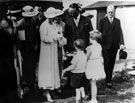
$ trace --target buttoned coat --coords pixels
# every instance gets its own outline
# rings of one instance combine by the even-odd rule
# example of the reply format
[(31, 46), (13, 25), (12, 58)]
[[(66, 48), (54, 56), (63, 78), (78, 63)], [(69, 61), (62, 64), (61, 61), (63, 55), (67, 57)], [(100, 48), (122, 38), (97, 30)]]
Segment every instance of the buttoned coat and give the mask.
[(65, 36), (67, 39), (67, 45), (65, 47), (65, 51), (70, 51), (68, 52), (73, 51), (75, 50), (74, 47), (73, 42), (77, 39), (83, 39), (85, 42), (86, 46), (90, 45), (89, 44), (89, 33), (92, 29), (93, 31), (93, 29), (90, 19), (81, 15), (80, 14), (80, 19), (77, 27), (76, 25), (73, 18), (72, 17), (66, 21), (65, 26)]
[(113, 21), (111, 24), (110, 22), (108, 18), (109, 17), (105, 17), (105, 18), (101, 20), (98, 26), (99, 31), (102, 33), (102, 45), (104, 49), (110, 49), (112, 46), (113, 44), (114, 49), (118, 49), (120, 44), (124, 44), (123, 35), (121, 27), (120, 20), (114, 17)]

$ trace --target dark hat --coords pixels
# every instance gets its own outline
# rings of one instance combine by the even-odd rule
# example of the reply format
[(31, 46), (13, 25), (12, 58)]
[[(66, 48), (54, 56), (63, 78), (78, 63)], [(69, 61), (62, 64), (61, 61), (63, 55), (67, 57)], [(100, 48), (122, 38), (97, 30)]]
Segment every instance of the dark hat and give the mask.
[(71, 8), (75, 8), (76, 10), (80, 10), (81, 6), (81, 4), (79, 3), (73, 3), (68, 6)]
[(23, 12), (22, 11), (21, 7), (19, 6), (14, 6), (8, 5), (8, 7), (7, 14), (11, 14), (9, 15), (14, 14), (12, 15), (19, 13)]
[(127, 53), (128, 52), (124, 51), (124, 49), (121, 49), (119, 52), (119, 59), (121, 60), (122, 59), (126, 59), (127, 57)]

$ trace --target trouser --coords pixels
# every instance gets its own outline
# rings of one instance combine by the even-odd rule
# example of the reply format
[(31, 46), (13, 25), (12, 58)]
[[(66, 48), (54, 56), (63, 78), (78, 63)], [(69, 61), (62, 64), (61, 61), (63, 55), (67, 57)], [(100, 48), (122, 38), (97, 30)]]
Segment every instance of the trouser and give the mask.
[(62, 52), (62, 48), (60, 47), (58, 47), (58, 61), (59, 69), (60, 79), (61, 81), (61, 76), (63, 67), (63, 63), (62, 56), (63, 56)]
[(0, 103), (17, 103), (16, 100), (17, 102), (16, 98), (17, 100), (17, 81), (16, 72), (14, 66), (13, 59), (4, 57), (1, 56), (0, 61), (0, 83), (1, 81), (0, 88)]
[(23, 59), (22, 64), (22, 81), (25, 81), (28, 86), (33, 87), (34, 85), (33, 84), (35, 83), (36, 77), (35, 79), (36, 75), (35, 71), (36, 69), (36, 50), (35, 52), (34, 48), (31, 47), (28, 42), (24, 41), (20, 41), (18, 47), (21, 52), (21, 55)]
[(117, 49), (108, 49), (110, 50), (106, 49), (103, 49), (103, 53), (104, 63), (104, 68), (106, 75), (106, 83), (108, 83), (112, 81), (112, 75), (115, 62), (117, 51)]

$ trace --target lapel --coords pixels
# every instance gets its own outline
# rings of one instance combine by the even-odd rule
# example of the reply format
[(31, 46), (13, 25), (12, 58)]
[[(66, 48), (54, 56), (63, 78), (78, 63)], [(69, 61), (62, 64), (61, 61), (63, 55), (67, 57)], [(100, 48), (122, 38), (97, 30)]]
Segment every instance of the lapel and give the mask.
[(81, 32), (82, 30), (84, 26), (83, 27), (84, 23), (84, 19), (82, 15), (80, 15), (80, 19), (78, 24), (78, 28), (79, 28)]
[(107, 21), (112, 25), (114, 25), (116, 20), (114, 16), (113, 21), (111, 24), (109, 18), (107, 16)]
[(77, 28), (79, 28), (80, 31), (82, 31), (82, 30), (84, 26), (83, 27), (84, 23), (84, 19), (82, 15), (80, 15), (80, 19), (78, 25), (78, 27), (77, 27), (75, 23), (73, 18), (71, 18), (71, 24), (73, 31), (74, 32), (75, 32)]
[(113, 25), (112, 24), (107, 16), (106, 18), (109, 25)]
[(116, 21), (115, 17), (114, 16), (113, 21), (114, 22), (110, 23), (108, 16), (106, 19), (106, 21), (108, 25), (106, 25), (110, 27), (108, 28), (114, 29)]
[(71, 24), (73, 32), (75, 32), (76, 25), (73, 18), (71, 18)]
[(115, 25), (116, 21), (116, 18), (114, 16), (112, 24)]
[(106, 18), (107, 24), (112, 27), (114, 24), (114, 18), (112, 24), (107, 16)]

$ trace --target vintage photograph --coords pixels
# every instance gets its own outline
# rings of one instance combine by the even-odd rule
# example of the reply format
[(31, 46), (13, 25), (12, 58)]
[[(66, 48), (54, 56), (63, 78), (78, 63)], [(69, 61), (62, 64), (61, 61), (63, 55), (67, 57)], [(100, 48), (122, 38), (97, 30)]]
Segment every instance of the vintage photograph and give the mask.
[(106, 0), (0, 0), (0, 82), (0, 103), (134, 103), (135, 101), (135, 0), (125, 1), (127, 0), (122, 1), (118, 0), (114, 1)]

